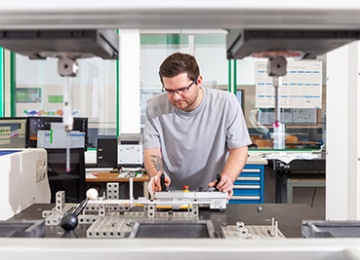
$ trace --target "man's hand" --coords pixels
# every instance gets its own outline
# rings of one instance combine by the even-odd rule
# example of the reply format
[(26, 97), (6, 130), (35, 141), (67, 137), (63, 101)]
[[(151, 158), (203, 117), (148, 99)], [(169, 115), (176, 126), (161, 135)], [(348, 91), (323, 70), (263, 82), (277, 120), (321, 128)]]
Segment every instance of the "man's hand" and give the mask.
[(231, 178), (225, 175), (222, 175), (220, 179), (220, 181), (216, 180), (208, 184), (208, 187), (213, 187), (217, 189), (222, 192), (227, 192), (228, 194), (228, 199), (230, 199), (232, 197), (233, 193), (233, 182)]
[[(162, 190), (161, 185), (161, 180), (160, 175), (152, 176), (148, 184), (148, 190), (151, 195), (152, 195), (156, 192), (158, 192)], [(164, 181), (167, 188), (169, 186), (171, 182), (170, 178), (165, 175)]]

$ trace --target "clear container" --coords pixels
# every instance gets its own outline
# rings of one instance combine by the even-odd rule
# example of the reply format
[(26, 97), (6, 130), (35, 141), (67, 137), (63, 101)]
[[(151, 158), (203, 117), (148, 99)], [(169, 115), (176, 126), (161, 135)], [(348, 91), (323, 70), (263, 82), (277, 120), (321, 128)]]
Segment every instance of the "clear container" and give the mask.
[(274, 123), (273, 126), (273, 132), (274, 130), (273, 137), (273, 148), (276, 149), (285, 149), (285, 124), (278, 123)]

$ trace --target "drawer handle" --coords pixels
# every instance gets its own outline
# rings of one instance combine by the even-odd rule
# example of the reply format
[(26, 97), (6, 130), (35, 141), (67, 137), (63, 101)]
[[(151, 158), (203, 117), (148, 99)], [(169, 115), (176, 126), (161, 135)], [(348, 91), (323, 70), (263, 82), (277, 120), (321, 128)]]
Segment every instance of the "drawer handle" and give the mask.
[(239, 177), (238, 176), (237, 181), (260, 181), (260, 177)]
[(236, 189), (260, 189), (260, 185), (234, 185), (233, 188)]
[(254, 173), (258, 173), (262, 171), (259, 169), (243, 169), (242, 172), (247, 173), (245, 172)]
[(260, 200), (260, 196), (233, 196), (232, 195), (231, 200)]

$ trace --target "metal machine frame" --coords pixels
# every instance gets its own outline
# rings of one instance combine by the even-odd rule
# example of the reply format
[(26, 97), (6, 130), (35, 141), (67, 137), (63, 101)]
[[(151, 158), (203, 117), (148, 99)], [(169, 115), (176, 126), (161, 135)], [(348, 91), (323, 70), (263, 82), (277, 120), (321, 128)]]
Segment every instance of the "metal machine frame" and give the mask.
[[(4, 29), (75, 28), (118, 28), (165, 29), (178, 28), (191, 29), (195, 28), (206, 29), (272, 28), (293, 29), (303, 29), (307, 30), (320, 29), (358, 30), (360, 26), (360, 7), (358, 3), (348, 0), (337, 2), (316, 2), (307, 0), (295, 3), (289, 1), (271, 2), (262, 0), (252, 3), (241, 1), (199, 1), (185, 0), (180, 2), (170, 1), (148, 1), (134, 0), (130, 2), (120, 1), (75, 2), (66, 0), (55, 3), (48, 1), (27, 1), (13, 0), (2, 4), (0, 12), (0, 28)], [(139, 240), (111, 240), (79, 239), (75, 241), (71, 239), (6, 239), (0, 239), (1, 257), (8, 259), (44, 259), (85, 258), (89, 260), (102, 258), (111, 259), (116, 259), (120, 256), (125, 259), (142, 259), (146, 258), (169, 259), (182, 259), (186, 258), (207, 259), (221, 258), (232, 259), (279, 259), (360, 259), (360, 247), (359, 239), (294, 239), (267, 241), (269, 240), (233, 240), (175, 239), (161, 240), (157, 239)]]

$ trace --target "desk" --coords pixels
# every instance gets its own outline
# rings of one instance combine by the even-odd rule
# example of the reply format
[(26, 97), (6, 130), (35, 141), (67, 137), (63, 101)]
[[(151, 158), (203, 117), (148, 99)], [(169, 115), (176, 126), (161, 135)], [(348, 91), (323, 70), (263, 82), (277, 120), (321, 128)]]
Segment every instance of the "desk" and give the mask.
[[(93, 176), (91, 177), (86, 176), (86, 182), (129, 182), (129, 179), (131, 178), (124, 178), (118, 177), (119, 175), (119, 173), (105, 172), (92, 172), (88, 174)], [(135, 177), (133, 178), (133, 182), (147, 182), (150, 180), (149, 179), (148, 175), (144, 173), (141, 177)]]
[[(326, 185), (325, 177), (319, 178), (321, 177), (313, 177), (305, 176), (307, 177), (301, 176), (291, 177), (277, 176), (277, 182), (280, 184), (277, 184), (281, 187), (277, 187), (280, 189), (280, 194), (279, 194), (281, 202), (292, 203), (293, 203), (293, 189), (296, 187), (325, 187)], [(287, 189), (286, 190), (286, 196), (284, 201), (283, 188)]]
[(319, 158), (310, 160), (304, 159), (297, 159), (287, 163), (277, 159), (272, 159), (268, 161), (269, 165), (274, 171), (276, 175), (276, 203), (293, 203), (293, 191), (294, 187), (325, 187), (325, 168), (326, 162), (324, 157), (320, 156)]
[[(118, 182), (119, 183), (129, 183), (130, 178), (123, 178), (119, 177), (118, 178), (119, 174), (118, 172), (114, 173), (110, 172), (92, 172), (87, 174), (86, 180), (87, 186), (91, 186), (91, 184), (100, 183)], [(147, 198), (148, 196), (148, 183), (149, 179), (148, 175), (144, 173), (141, 177), (134, 177), (133, 180), (134, 183), (142, 183), (143, 185), (143, 196)]]

